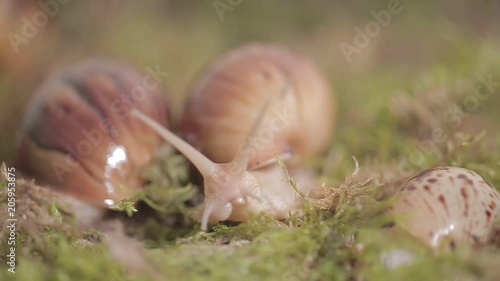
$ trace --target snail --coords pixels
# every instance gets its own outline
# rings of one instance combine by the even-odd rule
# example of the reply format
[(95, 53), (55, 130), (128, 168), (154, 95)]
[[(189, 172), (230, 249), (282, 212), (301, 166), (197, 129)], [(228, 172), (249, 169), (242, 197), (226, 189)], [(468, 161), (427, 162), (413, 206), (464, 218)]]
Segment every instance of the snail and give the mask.
[(130, 108), (137, 108), (164, 126), (168, 126), (169, 116), (167, 105), (162, 96), (157, 82), (150, 76), (142, 75), (127, 64), (106, 60), (87, 60), (72, 65), (50, 77), (37, 89), (29, 104), (21, 126), (17, 142), (15, 162), (17, 167), (40, 184), (48, 185), (63, 193), (92, 206), (99, 208), (113, 207), (121, 200), (130, 196), (142, 186), (142, 180), (135, 171), (152, 160), (156, 149), (162, 142), (160, 136), (137, 120), (130, 117)]
[(307, 169), (287, 164), (291, 175), (296, 179), (300, 194), (288, 183), (283, 180), (283, 171), (276, 161), (275, 152), (280, 159), (288, 159), (293, 156), (319, 153), (326, 148), (333, 130), (334, 102), (323, 77), (309, 60), (284, 48), (262, 45), (248, 45), (232, 51), (218, 59), (201, 75), (188, 98), (185, 113), (181, 122), (181, 130), (187, 141), (175, 135), (137, 110), (133, 114), (161, 134), (167, 141), (188, 158), (203, 176), (205, 199), (199, 219), (203, 231), (207, 230), (208, 224), (226, 220), (245, 221), (253, 214), (264, 212), (278, 219), (288, 218), (292, 214), (301, 214), (302, 200), (301, 195), (309, 195), (319, 191), (312, 175)]
[(432, 247), (440, 247), (446, 240), (452, 248), (458, 243), (483, 244), (487, 242), (492, 231), (494, 221), (500, 213), (500, 195), (491, 185), (475, 172), (464, 168), (454, 167), (436, 167), (422, 172), (405, 182), (398, 193), (398, 198), (389, 210), (396, 216), (398, 224), (420, 240)]

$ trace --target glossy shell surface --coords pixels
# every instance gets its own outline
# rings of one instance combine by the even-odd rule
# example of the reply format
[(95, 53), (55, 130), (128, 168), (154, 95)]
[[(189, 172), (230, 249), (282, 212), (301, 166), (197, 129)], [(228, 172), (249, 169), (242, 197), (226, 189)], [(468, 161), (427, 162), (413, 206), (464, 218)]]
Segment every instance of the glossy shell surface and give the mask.
[(148, 74), (140, 74), (129, 65), (107, 60), (88, 60), (71, 66), (50, 77), (39, 87), (28, 106), (20, 131), (16, 153), (16, 165), (39, 183), (49, 185), (76, 198), (96, 206), (112, 206), (141, 187), (142, 181), (136, 171), (151, 161), (156, 148), (163, 142), (158, 134), (138, 120), (130, 117), (130, 108), (137, 108), (163, 125), (168, 126), (168, 113), (167, 106), (160, 92), (159, 84)]
[(397, 218), (399, 225), (421, 240), (433, 247), (438, 247), (445, 241), (452, 246), (464, 242), (472, 244), (482, 244), (487, 242), (492, 230), (492, 226), (500, 211), (500, 196), (493, 186), (476, 173), (467, 169), (456, 167), (437, 167), (422, 172), (405, 183), (397, 195), (397, 201), (390, 209)]

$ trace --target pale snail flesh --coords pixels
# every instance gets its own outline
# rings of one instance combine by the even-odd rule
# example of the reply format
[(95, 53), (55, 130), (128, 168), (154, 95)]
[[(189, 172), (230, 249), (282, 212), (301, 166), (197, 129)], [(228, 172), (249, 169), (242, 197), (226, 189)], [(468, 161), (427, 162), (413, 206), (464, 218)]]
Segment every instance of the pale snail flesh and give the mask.
[(453, 246), (458, 243), (483, 244), (487, 242), (491, 234), (494, 222), (500, 213), (500, 196), (493, 186), (476, 173), (468, 169), (456, 167), (437, 167), (422, 172), (404, 183), (397, 195), (396, 201), (390, 210), (396, 217), (398, 225), (405, 229), (411, 234), (432, 247), (439, 247), (446, 242)]
[[(291, 174), (296, 180), (300, 195), (284, 178), (282, 167), (276, 163), (275, 150), (279, 157), (284, 159), (292, 155), (314, 154), (326, 148), (333, 130), (334, 103), (325, 81), (313, 64), (303, 57), (281, 47), (256, 44), (242, 47), (230, 52), (214, 62), (195, 84), (187, 103), (181, 127), (187, 142), (161, 127), (138, 111), (134, 111), (135, 115), (161, 133), (164, 138), (189, 159), (203, 176), (205, 199), (202, 213), (198, 218), (201, 222), (201, 229), (207, 231), (207, 224), (226, 220), (245, 221), (253, 214), (264, 212), (278, 219), (284, 219), (294, 214), (301, 215), (304, 195), (310, 195), (319, 189), (311, 172), (301, 167), (288, 165)], [(286, 120), (280, 119), (280, 114), (287, 114)]]
[[(282, 171), (280, 165), (269, 165), (261, 169), (249, 171), (246, 169), (248, 165), (248, 158), (236, 156), (231, 162), (219, 164), (210, 160), (189, 144), (153, 120), (137, 110), (133, 110), (132, 114), (156, 130), (172, 145), (191, 161), (191, 162), (204, 177), (204, 188), (205, 198), (201, 215), (197, 217), (201, 224), (201, 230), (206, 231), (209, 223), (214, 223), (227, 220), (236, 221), (246, 221), (253, 214), (264, 212), (278, 219), (287, 218), (291, 214), (300, 214), (302, 205), (301, 198), (288, 183), (281, 178)], [(308, 186), (301, 191), (307, 194), (312, 188)]]
[[(274, 153), (275, 149), (280, 157), (285, 158), (294, 153), (301, 155), (323, 152), (330, 141), (334, 126), (335, 103), (326, 81), (312, 62), (302, 55), (280, 46), (257, 44), (251, 44), (234, 49), (211, 63), (195, 82), (189, 94), (184, 115), (181, 124), (182, 134), (186, 140), (211, 160), (218, 163), (226, 163), (232, 160), (246, 142), (251, 146), (248, 166), (249, 170), (257, 169), (275, 161)], [(278, 98), (287, 88), (291, 93), (269, 110), (268, 120), (261, 123), (269, 124), (255, 135), (254, 139), (246, 140), (254, 123), (262, 109), (271, 97)]]
[(96, 207), (114, 207), (120, 200), (132, 196), (142, 185), (142, 179), (135, 171), (152, 160), (157, 147), (162, 143), (160, 136), (137, 119), (130, 117), (131, 108), (137, 108), (164, 126), (168, 125), (168, 109), (160, 91), (159, 85), (151, 76), (143, 75), (127, 64), (105, 60), (87, 60), (73, 65), (57, 73), (45, 81), (35, 93), (27, 109), (20, 131), (16, 152), (16, 165), (27, 175), (34, 178), (37, 183), (51, 186), (57, 190)]

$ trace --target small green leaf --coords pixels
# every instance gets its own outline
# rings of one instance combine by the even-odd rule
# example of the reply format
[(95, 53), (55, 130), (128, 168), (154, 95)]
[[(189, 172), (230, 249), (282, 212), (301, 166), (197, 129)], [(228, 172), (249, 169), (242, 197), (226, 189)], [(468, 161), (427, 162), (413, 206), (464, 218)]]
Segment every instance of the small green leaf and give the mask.
[(50, 214), (56, 218), (60, 221), (62, 221), (62, 216), (57, 207), (56, 202), (52, 201), (49, 206), (49, 210)]
[(112, 208), (113, 210), (118, 211), (124, 211), (130, 218), (135, 212), (139, 212), (138, 211), (135, 207), (135, 201), (127, 199), (124, 199), (116, 206)]

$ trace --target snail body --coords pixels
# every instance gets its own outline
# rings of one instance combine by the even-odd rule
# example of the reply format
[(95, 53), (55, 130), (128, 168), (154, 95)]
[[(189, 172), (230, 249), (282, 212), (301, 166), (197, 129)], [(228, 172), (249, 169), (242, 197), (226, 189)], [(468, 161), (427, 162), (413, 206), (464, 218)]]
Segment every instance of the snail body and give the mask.
[(332, 133), (334, 108), (333, 100), (321, 75), (308, 60), (285, 49), (276, 46), (250, 45), (231, 51), (214, 62), (195, 84), (189, 97), (180, 129), (187, 140), (186, 142), (140, 112), (134, 110), (133, 114), (160, 133), (166, 140), (189, 159), (204, 178), (205, 199), (199, 219), (202, 231), (207, 231), (207, 224), (226, 220), (245, 221), (253, 214), (264, 212), (278, 219), (288, 218), (292, 214), (301, 214), (303, 200), (300, 196), (314, 193), (317, 187), (310, 172), (287, 161), (286, 166), (292, 177), (296, 178), (301, 195), (284, 179), (283, 169), (276, 161), (275, 152), (283, 160), (293, 156), (317, 153), (325, 148)]
[(492, 186), (476, 173), (467, 169), (456, 167), (437, 167), (422, 172), (404, 183), (399, 193), (395, 203), (391, 208), (391, 212), (398, 217), (398, 224), (420, 240), (432, 247), (439, 247), (447, 240), (452, 246), (458, 243), (483, 244), (487, 242), (492, 231), (494, 221), (500, 213), (500, 195)]
[(26, 114), (22, 122), (16, 150), (16, 165), (27, 175), (35, 178), (38, 183), (48, 185), (63, 193), (96, 207), (112, 207), (121, 200), (130, 196), (141, 187), (142, 179), (134, 172), (137, 168), (145, 165), (152, 160), (155, 150), (161, 143), (161, 138), (153, 131), (134, 118), (130, 118), (130, 109), (137, 108), (164, 126), (168, 126), (168, 109), (155, 81), (140, 74), (128, 65), (112, 61), (102, 60), (87, 60), (68, 67), (46, 80), (35, 93), (27, 108)]
[[(227, 220), (236, 221), (246, 221), (253, 214), (264, 212), (278, 219), (288, 218), (292, 214), (301, 214), (302, 200), (299, 195), (290, 185), (282, 179), (284, 173), (279, 165), (269, 165), (257, 170), (248, 170), (248, 158), (236, 156), (230, 163), (215, 163), (202, 154), (188, 143), (160, 125), (149, 117), (134, 109), (132, 114), (157, 131), (172, 145), (184, 155), (194, 165), (204, 178), (204, 191), (205, 197), (202, 214), (196, 218), (201, 222), (201, 230), (206, 231), (209, 223), (214, 223)], [(305, 177), (297, 179), (302, 193), (308, 194), (314, 190), (314, 185), (305, 183), (312, 178)]]

